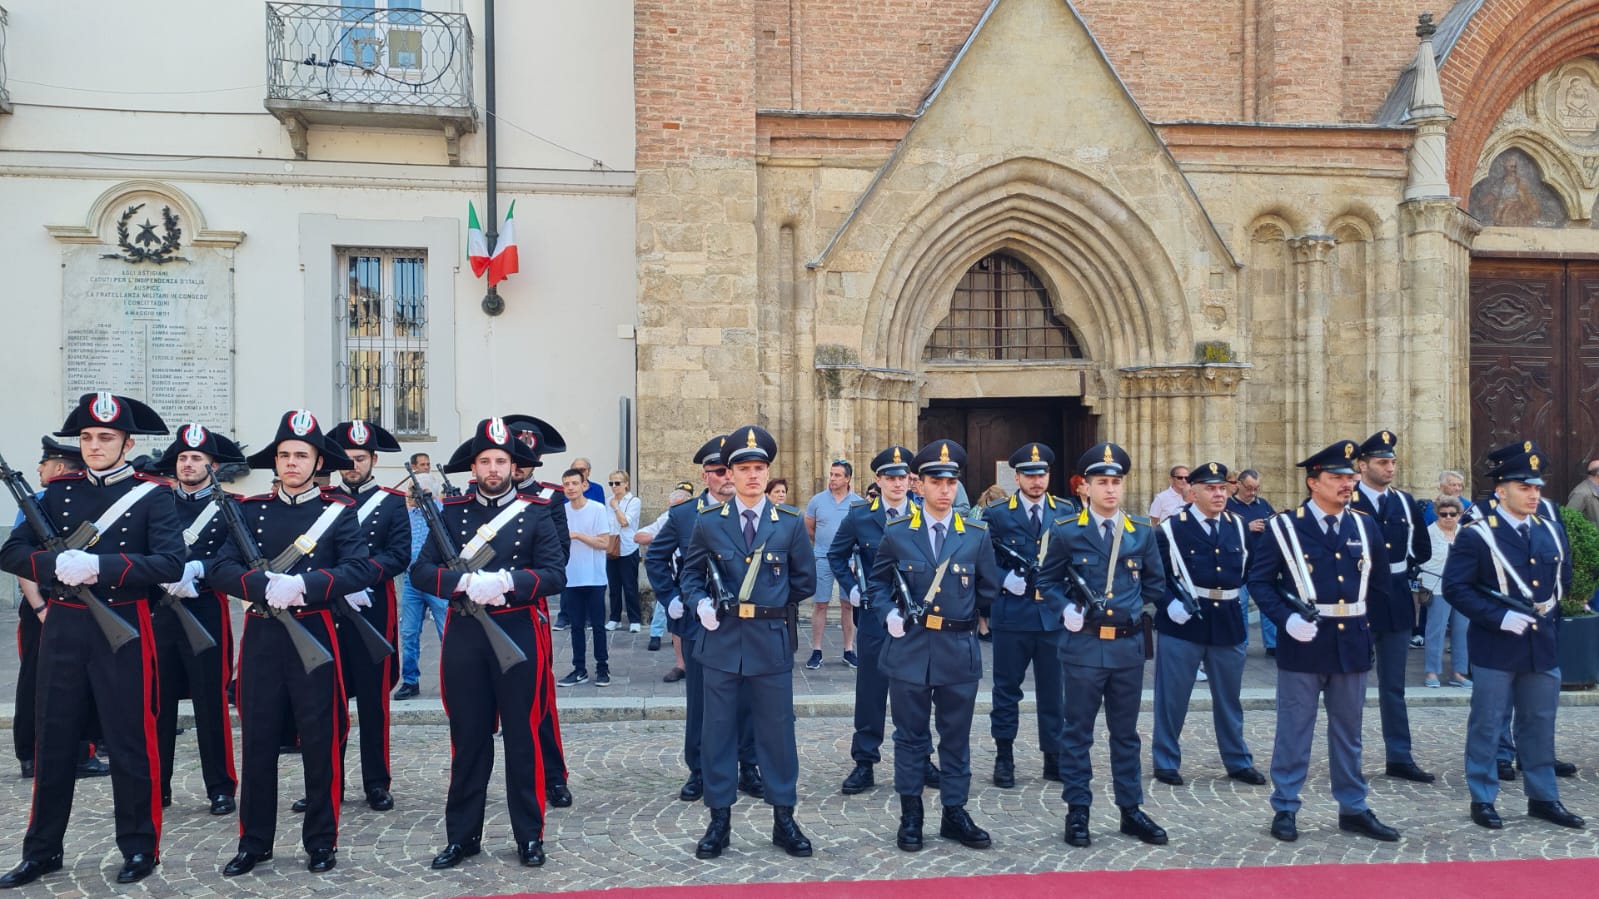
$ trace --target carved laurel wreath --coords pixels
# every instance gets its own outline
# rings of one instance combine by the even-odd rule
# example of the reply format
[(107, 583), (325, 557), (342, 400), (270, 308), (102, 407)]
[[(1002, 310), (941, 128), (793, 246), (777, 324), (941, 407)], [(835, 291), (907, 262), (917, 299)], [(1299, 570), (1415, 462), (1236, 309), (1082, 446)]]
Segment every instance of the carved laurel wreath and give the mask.
[(182, 233), (179, 223), (179, 216), (172, 212), (170, 206), (163, 207), (162, 214), (163, 233), (158, 246), (153, 249), (137, 246), (131, 240), (128, 226), (130, 219), (144, 207), (145, 203), (138, 203), (127, 208), (118, 221), (117, 228), (118, 246), (124, 252), (103, 254), (101, 258), (122, 259), (131, 263), (151, 262), (157, 264), (172, 262), (189, 262), (187, 258), (175, 255), (180, 248)]

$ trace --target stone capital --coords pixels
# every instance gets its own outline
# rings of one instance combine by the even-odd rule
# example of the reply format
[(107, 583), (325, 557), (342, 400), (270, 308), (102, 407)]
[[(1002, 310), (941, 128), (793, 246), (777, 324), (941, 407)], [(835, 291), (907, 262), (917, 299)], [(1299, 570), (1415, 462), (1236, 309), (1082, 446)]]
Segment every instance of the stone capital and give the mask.
[(1289, 239), (1287, 243), (1294, 252), (1295, 261), (1301, 264), (1326, 262), (1331, 252), (1337, 244), (1337, 239), (1329, 235), (1318, 234), (1314, 235), (1305, 235)]
[(1236, 395), (1241, 384), (1253, 366), (1247, 363), (1220, 363), (1204, 364), (1183, 364), (1127, 367), (1119, 369), (1119, 396), (1124, 399), (1151, 397), (1160, 398), (1183, 397), (1223, 397)]

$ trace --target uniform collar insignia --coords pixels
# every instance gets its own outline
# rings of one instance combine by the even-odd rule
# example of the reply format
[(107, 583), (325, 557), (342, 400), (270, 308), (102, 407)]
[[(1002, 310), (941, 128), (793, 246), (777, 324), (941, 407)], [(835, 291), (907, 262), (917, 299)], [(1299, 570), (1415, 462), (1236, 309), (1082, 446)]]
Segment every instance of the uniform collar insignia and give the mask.
[(109, 486), (120, 482), (134, 475), (134, 468), (129, 464), (125, 462), (118, 467), (102, 474), (84, 468), (84, 473), (86, 481), (95, 486)]

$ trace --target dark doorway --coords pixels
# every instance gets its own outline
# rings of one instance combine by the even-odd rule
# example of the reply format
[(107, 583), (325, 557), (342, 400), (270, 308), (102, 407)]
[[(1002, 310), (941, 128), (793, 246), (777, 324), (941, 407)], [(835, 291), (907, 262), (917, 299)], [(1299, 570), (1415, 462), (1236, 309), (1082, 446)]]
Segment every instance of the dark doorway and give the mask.
[(1599, 407), (1599, 263), (1550, 260), (1474, 260), (1472, 270), (1470, 323), (1473, 496), (1490, 489), (1481, 460), (1491, 449), (1516, 439), (1535, 439), (1549, 456), (1544, 495), (1562, 505), (1599, 447), (1596, 411)]
[(1005, 462), (1016, 449), (1033, 440), (1049, 445), (1057, 457), (1051, 469), (1050, 493), (1066, 496), (1069, 478), (1077, 459), (1097, 441), (1097, 420), (1076, 397), (953, 400), (933, 399), (920, 415), (919, 434), (921, 445), (939, 438), (953, 439), (968, 451), (968, 461), (962, 482), (974, 504), (981, 492), (996, 481), (996, 463)]

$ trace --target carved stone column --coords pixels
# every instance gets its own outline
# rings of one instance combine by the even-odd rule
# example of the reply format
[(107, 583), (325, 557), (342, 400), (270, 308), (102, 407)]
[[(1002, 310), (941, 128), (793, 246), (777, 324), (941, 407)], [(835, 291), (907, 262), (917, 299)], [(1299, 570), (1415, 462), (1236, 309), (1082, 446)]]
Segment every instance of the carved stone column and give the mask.
[(1170, 464), (1191, 465), (1214, 459), (1235, 465), (1241, 430), (1241, 408), (1238, 400), (1239, 388), (1252, 366), (1244, 363), (1207, 364), (1203, 363), (1127, 367), (1117, 370), (1116, 394), (1111, 407), (1115, 427), (1104, 432), (1129, 451), (1137, 477), (1128, 491), (1127, 508), (1141, 514), (1153, 494), (1164, 488), (1166, 473), (1161, 460), (1173, 460)]
[[(1436, 460), (1436, 467), (1471, 468), (1470, 341), (1469, 313), (1471, 246), (1482, 226), (1458, 206), (1455, 198), (1412, 200), (1400, 205), (1404, 325), (1407, 348), (1418, 359), (1434, 360), (1436, 364), (1411, 365), (1406, 406), (1410, 411), (1406, 424), (1407, 457), (1414, 460)], [(1416, 488), (1431, 488), (1431, 472), (1413, 471), (1405, 480)]]

